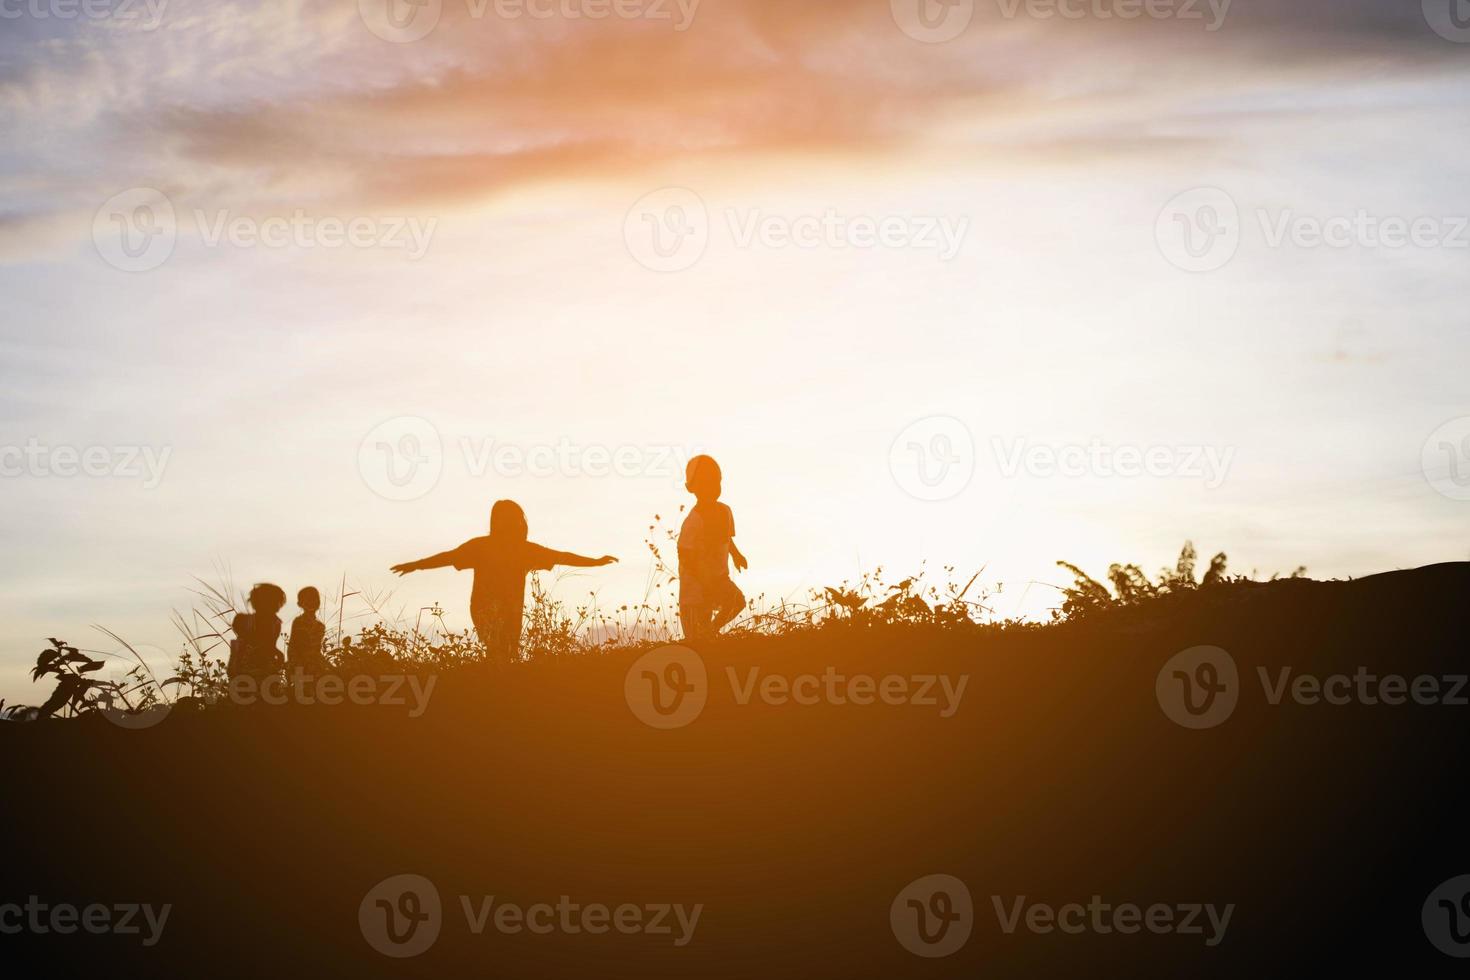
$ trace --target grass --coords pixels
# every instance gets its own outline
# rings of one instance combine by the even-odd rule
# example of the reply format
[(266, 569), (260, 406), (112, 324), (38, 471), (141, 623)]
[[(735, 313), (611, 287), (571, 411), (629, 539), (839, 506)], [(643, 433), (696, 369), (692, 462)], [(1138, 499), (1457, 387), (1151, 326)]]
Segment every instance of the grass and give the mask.
[[(1200, 576), (1193, 543), (1186, 543), (1174, 567), (1163, 569), (1152, 581), (1137, 564), (1113, 564), (1102, 583), (1069, 562), (1057, 562), (1074, 576), (1074, 584), (1059, 588), (1062, 600), (1049, 625), (997, 618), (989, 600), (1003, 588), (981, 585), (982, 568), (960, 582), (953, 566), (945, 566), (940, 580), (929, 580), (925, 569), (893, 581), (880, 566), (854, 580), (810, 591), (802, 602), (756, 595), (726, 632), (738, 635), (783, 635), (812, 630), (920, 626), (952, 630), (1035, 629), (1167, 601), (1179, 595), (1254, 584), (1255, 578), (1227, 575), (1227, 555), (1217, 553)], [(103, 664), (90, 658), (123, 655), (78, 650), (57, 639), (41, 655), (32, 679), (56, 676), (57, 688), (40, 707), (0, 705), (0, 716), (10, 720), (74, 716), (100, 710), (136, 713), (184, 699), (194, 705), (212, 705), (225, 695), (232, 620), (247, 607), (227, 568), (217, 568), (214, 582), (196, 577), (189, 610), (171, 615), (182, 644), (171, 676), (161, 680), (131, 645), (104, 627), (96, 628), (126, 650), (132, 661), (123, 681), (102, 681), (87, 676)], [(651, 561), (642, 601), (605, 607), (592, 592), (585, 602), (571, 605), (555, 596), (558, 578), (548, 582), (539, 573), (529, 576), (521, 661), (532, 662), (636, 650), (678, 641), (677, 574), (663, 556), (676, 539), (657, 514), (645, 538)], [(444, 672), (487, 662), (486, 650), (471, 630), (451, 630), (440, 605), (393, 611), (393, 593), (348, 588), (345, 574), (322, 612), (328, 627), (324, 658), (329, 671), (342, 674), (393, 671), (401, 673)]]

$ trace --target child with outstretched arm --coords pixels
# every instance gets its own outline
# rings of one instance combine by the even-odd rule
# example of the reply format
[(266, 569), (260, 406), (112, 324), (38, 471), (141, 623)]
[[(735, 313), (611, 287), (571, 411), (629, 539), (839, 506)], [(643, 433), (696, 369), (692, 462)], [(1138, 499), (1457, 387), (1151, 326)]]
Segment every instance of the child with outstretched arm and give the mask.
[(417, 571), (447, 567), (473, 571), (471, 619), (493, 662), (509, 663), (518, 660), (524, 613), (525, 578), (533, 570), (548, 570), (555, 566), (596, 567), (611, 564), (618, 559), (606, 555), (596, 558), (550, 549), (528, 540), (528, 525), (523, 509), (512, 500), (500, 500), (492, 507), (490, 534), (472, 539), (454, 549), (416, 561), (393, 566), (391, 571), (401, 576)]

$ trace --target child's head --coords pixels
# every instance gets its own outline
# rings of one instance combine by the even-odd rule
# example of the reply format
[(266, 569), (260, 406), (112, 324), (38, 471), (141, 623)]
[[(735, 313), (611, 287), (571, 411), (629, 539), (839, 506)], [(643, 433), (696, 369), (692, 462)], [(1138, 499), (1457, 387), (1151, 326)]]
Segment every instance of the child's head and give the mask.
[(321, 601), (319, 591), (314, 587), (305, 587), (298, 592), (297, 605), (306, 613), (314, 614), (320, 609)]
[(686, 489), (701, 501), (714, 501), (720, 497), (722, 485), (722, 475), (720, 467), (714, 459), (707, 455), (699, 455), (690, 459), (686, 466)]
[(287, 599), (285, 592), (279, 587), (273, 584), (263, 583), (254, 586), (248, 596), (249, 604), (256, 612), (267, 615), (275, 615), (285, 606)]
[(528, 536), (528, 525), (523, 509), (512, 500), (499, 500), (492, 506), (490, 531), (491, 537), (511, 541), (525, 541)]

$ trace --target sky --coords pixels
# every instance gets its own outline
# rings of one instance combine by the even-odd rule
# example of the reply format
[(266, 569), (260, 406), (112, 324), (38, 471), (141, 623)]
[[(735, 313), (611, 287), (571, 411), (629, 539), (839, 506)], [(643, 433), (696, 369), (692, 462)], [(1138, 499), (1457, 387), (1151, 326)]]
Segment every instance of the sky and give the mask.
[(483, 534), (493, 500), (519, 500), (538, 542), (622, 562), (559, 579), (558, 596), (611, 608), (647, 595), (649, 525), (680, 520), (683, 460), (700, 451), (717, 456), (749, 568), (743, 589), (774, 603), (869, 571), (980, 574), (996, 615), (1047, 616), (1069, 560), (1100, 576), (1113, 561), (1169, 565), (1186, 539), (1240, 571), (1343, 577), (1470, 557), (1470, 334), (1465, 296), (1470, 263), (1470, 5), (1458, 0), (882, 0), (460, 0), (248, 3), (123, 0), (0, 0), (0, 536), (0, 698), (38, 701), (26, 671), (47, 636), (112, 651), (98, 624), (169, 660), (180, 646), (169, 613), (190, 607), (196, 579), (368, 592), (391, 617), (441, 603), (450, 626), (468, 628), (468, 576), (444, 570), (395, 580), (386, 569)]

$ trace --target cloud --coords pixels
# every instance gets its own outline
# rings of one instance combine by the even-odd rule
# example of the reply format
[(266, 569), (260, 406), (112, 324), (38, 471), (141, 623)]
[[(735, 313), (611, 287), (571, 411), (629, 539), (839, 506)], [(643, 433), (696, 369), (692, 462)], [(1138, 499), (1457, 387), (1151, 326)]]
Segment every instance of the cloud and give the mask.
[[(858, 154), (943, 138), (1058, 159), (1199, 149), (1229, 136), (1229, 125), (1201, 127), (1200, 115), (1240, 113), (1230, 99), (1278, 86), (1350, 84), (1370, 64), (1379, 78), (1465, 66), (1470, 46), (1450, 44), (1429, 30), (1417, 5), (1377, 0), (1233, 0), (1220, 31), (1208, 32), (1197, 21), (1100, 18), (1112, 0), (1077, 0), (1080, 19), (1037, 16), (1045, 7), (977, 0), (971, 26), (949, 44), (924, 44), (901, 31), (887, 3), (865, 0), (797, 4), (770, 0), (710, 0), (684, 8), (693, 18), (682, 31), (674, 0), (662, 2), (671, 19), (501, 16), (494, 5), (444, 0), (434, 31), (417, 43), (394, 44), (373, 36), (354, 1), (171, 4), (158, 31), (29, 25), (0, 45), (0, 117), (41, 138), (3, 158), (11, 176), (46, 174), (64, 185), (44, 197), (0, 184), (0, 208), (32, 216), (0, 223), (0, 248), (13, 255), (17, 238), (56, 227), (37, 212), (88, 210), (126, 186), (165, 186), (181, 205), (278, 209), (323, 204), (369, 209), (469, 201), (530, 182), (615, 174), (685, 158), (736, 158), (747, 153), (833, 151)], [(589, 0), (555, 0), (566, 9), (583, 12)]]

